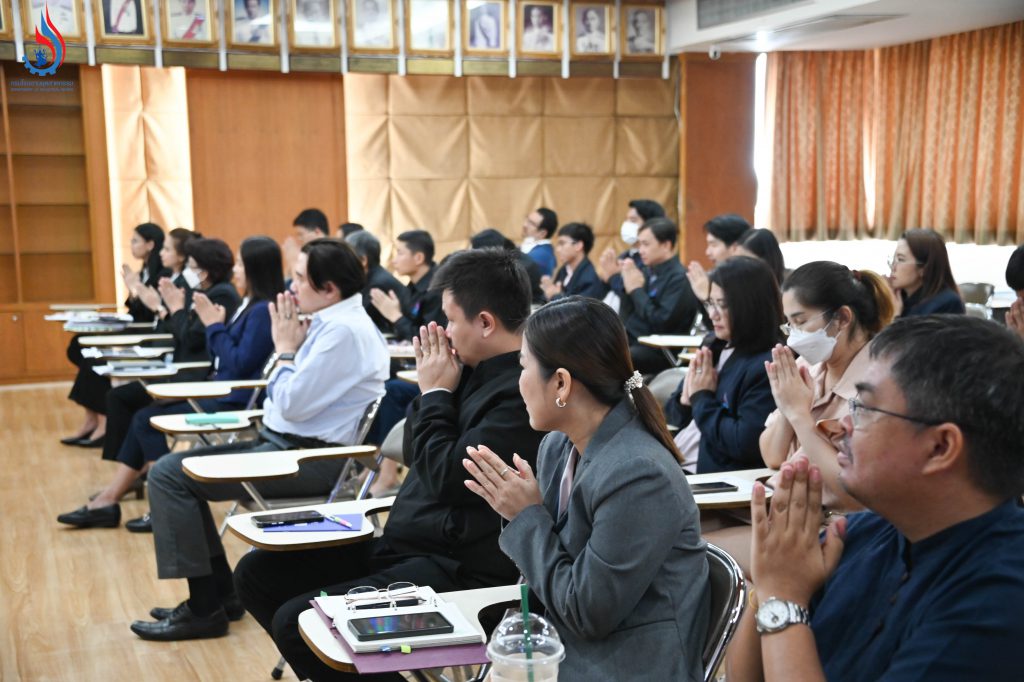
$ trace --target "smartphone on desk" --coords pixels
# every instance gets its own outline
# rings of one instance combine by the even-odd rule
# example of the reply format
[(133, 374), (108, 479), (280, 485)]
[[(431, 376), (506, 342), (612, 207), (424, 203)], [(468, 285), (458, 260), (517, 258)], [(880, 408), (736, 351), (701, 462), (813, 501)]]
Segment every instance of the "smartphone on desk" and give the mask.
[(694, 495), (701, 494), (717, 493), (734, 492), (738, 492), (738, 487), (723, 481), (716, 481), (714, 482), (700, 483), (691, 485), (691, 490)]
[(348, 621), (349, 627), (359, 641), (369, 641), (376, 640), (453, 633), (454, 627), (440, 612), (419, 613), (392, 615), (354, 619)]
[(274, 526), (310, 523), (324, 520), (323, 515), (314, 510), (305, 510), (307, 511), (287, 512), (266, 514), (252, 517), (252, 521), (255, 526), (259, 528)]

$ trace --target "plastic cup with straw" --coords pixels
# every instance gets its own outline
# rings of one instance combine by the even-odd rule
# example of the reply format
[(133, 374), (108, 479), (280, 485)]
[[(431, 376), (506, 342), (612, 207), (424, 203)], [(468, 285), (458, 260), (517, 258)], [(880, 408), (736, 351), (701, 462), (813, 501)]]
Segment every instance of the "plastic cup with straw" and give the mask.
[(534, 682), (534, 675), (532, 659), (532, 639), (530, 629), (530, 619), (528, 594), (529, 590), (528, 586), (525, 582), (520, 584), (521, 600), (521, 606), (524, 628), (524, 639), (525, 655), (527, 662), (527, 670), (528, 682)]

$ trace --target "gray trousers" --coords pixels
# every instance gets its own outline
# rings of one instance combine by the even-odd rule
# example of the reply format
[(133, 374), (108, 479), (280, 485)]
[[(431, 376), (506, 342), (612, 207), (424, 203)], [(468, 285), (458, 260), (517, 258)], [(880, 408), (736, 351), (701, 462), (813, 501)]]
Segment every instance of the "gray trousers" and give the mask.
[[(159, 459), (147, 475), (158, 575), (159, 579), (177, 579), (212, 575), (211, 558), (225, 554), (208, 502), (245, 499), (249, 497), (240, 483), (202, 483), (187, 476), (182, 469), (182, 460), (187, 457), (258, 451), (277, 451), (281, 447), (262, 438), (168, 454)], [(328, 496), (346, 459), (303, 461), (296, 477), (257, 483), (255, 487), (265, 498)]]

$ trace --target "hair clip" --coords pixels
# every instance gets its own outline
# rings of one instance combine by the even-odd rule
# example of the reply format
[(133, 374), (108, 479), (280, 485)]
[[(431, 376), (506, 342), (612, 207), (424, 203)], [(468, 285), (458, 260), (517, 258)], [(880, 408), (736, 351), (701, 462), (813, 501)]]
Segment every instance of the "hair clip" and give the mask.
[(643, 378), (639, 371), (634, 371), (632, 375), (625, 383), (625, 392), (630, 393), (636, 389), (643, 387)]

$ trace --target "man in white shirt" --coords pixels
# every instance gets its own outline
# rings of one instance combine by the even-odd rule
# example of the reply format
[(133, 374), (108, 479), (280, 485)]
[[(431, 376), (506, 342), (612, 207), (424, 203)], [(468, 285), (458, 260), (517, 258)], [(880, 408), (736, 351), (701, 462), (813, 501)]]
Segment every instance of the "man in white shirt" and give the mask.
[[(271, 361), (276, 365), (267, 388), (262, 429), (255, 440), (170, 454), (160, 459), (148, 474), (158, 575), (162, 579), (187, 578), (191, 597), (174, 609), (152, 609), (156, 622), (136, 621), (130, 629), (144, 639), (170, 641), (221, 636), (227, 632), (229, 619), (237, 620), (244, 614), (233, 589), (231, 573), (207, 502), (246, 497), (240, 484), (204, 484), (187, 477), (180, 465), (184, 457), (247, 451), (268, 451), (353, 443), (360, 420), (367, 406), (384, 394), (384, 383), (389, 375), (390, 360), (384, 339), (363, 309), (361, 293), (364, 277), (362, 265), (350, 247), (336, 240), (320, 239), (304, 245), (293, 272), (292, 295), (282, 294), (270, 308), (275, 353)], [(336, 459), (303, 464), (297, 477), (255, 485), (261, 494), (270, 497), (327, 495), (343, 463)], [(313, 314), (312, 322), (299, 321), (298, 310)]]

